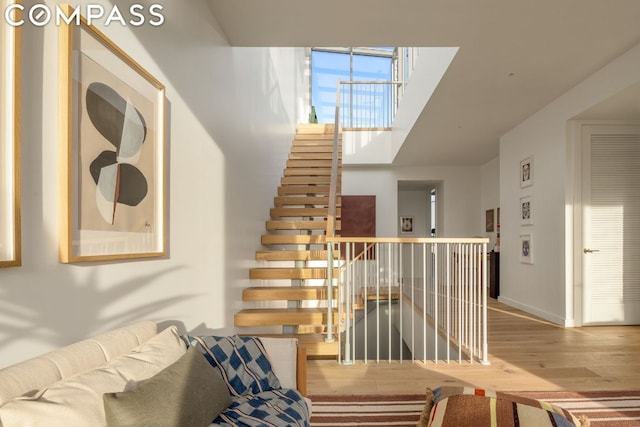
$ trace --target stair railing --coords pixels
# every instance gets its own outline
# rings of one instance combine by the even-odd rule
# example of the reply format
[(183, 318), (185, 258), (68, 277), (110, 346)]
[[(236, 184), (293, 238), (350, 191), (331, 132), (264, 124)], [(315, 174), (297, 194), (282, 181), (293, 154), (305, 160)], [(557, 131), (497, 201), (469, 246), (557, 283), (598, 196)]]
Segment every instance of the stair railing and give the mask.
[[(342, 123), (349, 123), (349, 129), (389, 129), (396, 112), (399, 99), (398, 91), (407, 82), (399, 81), (375, 81), (371, 82), (357, 81), (338, 81), (336, 92), (336, 102), (334, 122), (334, 136), (332, 154), (332, 160), (326, 235), (328, 240), (335, 236), (338, 176), (339, 154), (339, 145)], [(327, 284), (328, 288), (327, 311), (327, 342), (333, 342), (333, 302), (331, 288), (334, 281), (333, 273), (334, 251), (333, 245), (327, 244)], [(341, 112), (341, 106), (345, 102), (349, 108), (348, 116), (344, 116)], [(349, 91), (342, 91), (342, 85), (349, 85)], [(360, 88), (354, 91), (354, 86)]]
[(357, 360), (420, 360), (447, 361), (458, 360), (488, 364), (487, 315), (487, 238), (454, 239), (436, 238), (368, 238), (332, 237), (327, 244), (340, 252), (341, 265), (339, 275), (336, 279), (339, 289), (339, 308), (341, 350), (340, 359), (345, 365)]
[[(390, 130), (397, 110), (399, 99), (398, 92), (403, 85), (402, 81), (340, 81), (337, 89), (341, 105), (340, 120), (343, 130)], [(340, 90), (343, 85), (346, 90)]]
[[(330, 181), (326, 235), (327, 240), (335, 237), (337, 208), (339, 151), (340, 131), (340, 82), (338, 82), (336, 97), (336, 103), (334, 127), (334, 135), (332, 153), (331, 177)], [(331, 342), (335, 341), (333, 335), (333, 294), (332, 289), (334, 281), (333, 273), (334, 271), (334, 256), (333, 245), (327, 243), (327, 333), (326, 342)]]

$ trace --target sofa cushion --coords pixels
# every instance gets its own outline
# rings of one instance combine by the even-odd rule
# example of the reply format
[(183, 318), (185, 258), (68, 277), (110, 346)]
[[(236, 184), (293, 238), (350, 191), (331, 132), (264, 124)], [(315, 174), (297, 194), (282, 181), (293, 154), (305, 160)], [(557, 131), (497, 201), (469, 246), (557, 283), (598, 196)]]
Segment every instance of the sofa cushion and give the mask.
[(515, 426), (525, 427), (529, 426), (542, 427), (588, 427), (588, 420), (577, 418), (567, 411), (546, 402), (488, 390), (458, 387), (441, 387), (434, 390), (434, 404), (430, 414), (427, 427), (478, 427), (498, 425), (505, 427)]
[(211, 365), (217, 368), (222, 378), (233, 396), (243, 396), (249, 394), (257, 394), (261, 392), (281, 388), (279, 380), (274, 374), (267, 354), (260, 340), (255, 337), (242, 337), (235, 335), (223, 337), (211, 336), (187, 337), (190, 346), (194, 346), (203, 353)]
[(273, 373), (278, 379), (282, 388), (297, 388), (297, 361), (298, 341), (296, 338), (276, 337), (259, 337), (270, 360), (276, 362), (272, 364)]
[(88, 426), (97, 427), (106, 425), (103, 401), (103, 393), (125, 390), (127, 384), (151, 377), (176, 360), (186, 352), (184, 344), (180, 339), (176, 328), (172, 327), (163, 331), (129, 353), (115, 358), (107, 365), (80, 373), (59, 381), (29, 397), (19, 397), (11, 400), (0, 408), (0, 425), (9, 426), (19, 425), (25, 427), (38, 426), (59, 427)]
[(232, 403), (227, 387), (218, 374), (198, 350), (192, 348), (177, 361), (154, 376), (123, 392), (107, 393), (103, 396), (107, 427), (131, 427), (152, 426), (156, 427), (207, 426)]
[(105, 365), (110, 360), (122, 354), (143, 343), (158, 333), (156, 322), (150, 321), (141, 321), (124, 327), (116, 329), (24, 361), (0, 370), (0, 406), (12, 399), (21, 396), (32, 396), (40, 390), (58, 381), (87, 370)]

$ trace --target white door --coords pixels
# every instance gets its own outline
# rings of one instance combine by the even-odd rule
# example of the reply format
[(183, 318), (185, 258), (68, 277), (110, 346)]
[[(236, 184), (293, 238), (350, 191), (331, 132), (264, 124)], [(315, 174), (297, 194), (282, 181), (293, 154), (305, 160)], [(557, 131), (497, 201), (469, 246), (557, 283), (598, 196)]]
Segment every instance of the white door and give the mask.
[(584, 287), (583, 324), (640, 324), (640, 126), (588, 126), (583, 134), (583, 251), (583, 281)]

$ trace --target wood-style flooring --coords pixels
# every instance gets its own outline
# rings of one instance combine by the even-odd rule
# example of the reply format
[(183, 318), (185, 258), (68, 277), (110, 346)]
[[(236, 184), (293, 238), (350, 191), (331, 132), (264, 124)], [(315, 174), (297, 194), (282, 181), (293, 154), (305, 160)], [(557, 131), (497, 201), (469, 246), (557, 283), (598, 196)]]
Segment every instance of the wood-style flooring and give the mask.
[(334, 360), (308, 360), (308, 395), (375, 394), (420, 393), (427, 387), (435, 388), (440, 385), (463, 385), (505, 391), (552, 391), (559, 390), (576, 391), (625, 390), (640, 389), (640, 326), (622, 326), (564, 328), (495, 301), (491, 300), (489, 310), (489, 354), (490, 366), (484, 366), (477, 363), (411, 362), (358, 362), (350, 366), (337, 364)]

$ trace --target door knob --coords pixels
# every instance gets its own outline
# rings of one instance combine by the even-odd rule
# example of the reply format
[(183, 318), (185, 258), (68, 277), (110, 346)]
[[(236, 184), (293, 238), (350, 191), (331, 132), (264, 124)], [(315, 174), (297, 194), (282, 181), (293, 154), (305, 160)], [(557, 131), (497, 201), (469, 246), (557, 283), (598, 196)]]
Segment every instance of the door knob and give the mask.
[(599, 250), (589, 249), (591, 248), (585, 248), (583, 251), (583, 253), (587, 254), (588, 253), (599, 252)]

